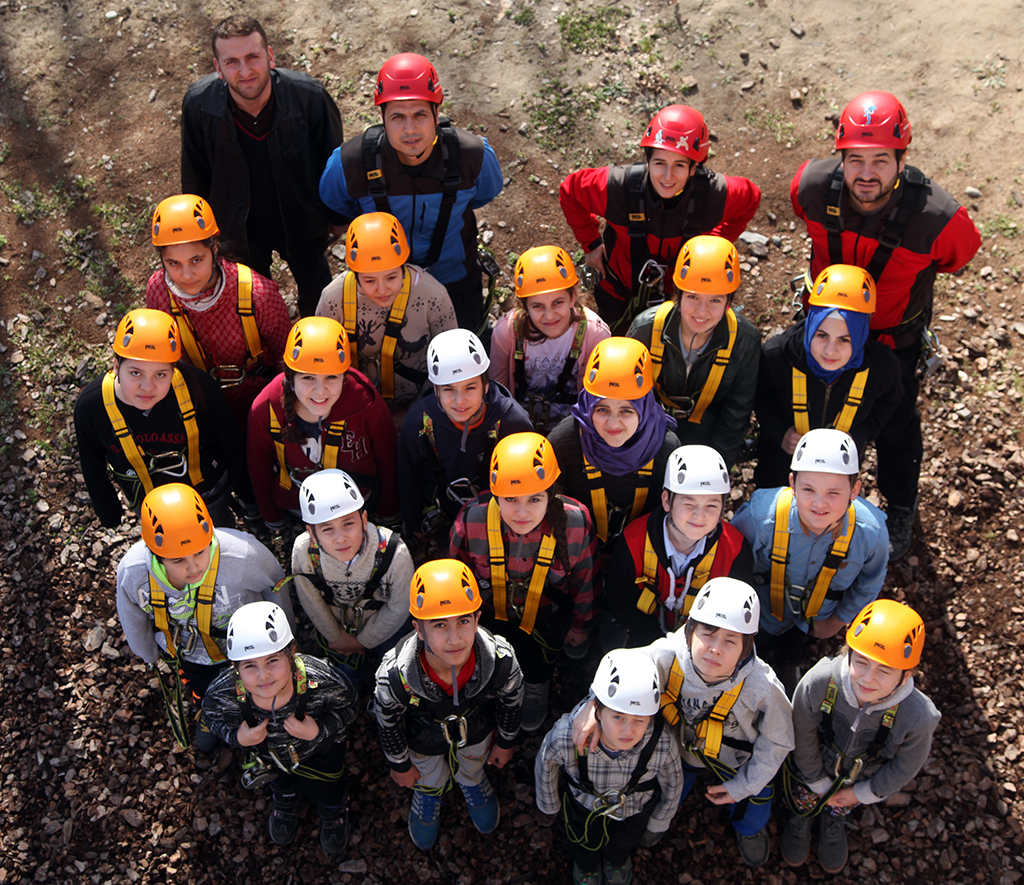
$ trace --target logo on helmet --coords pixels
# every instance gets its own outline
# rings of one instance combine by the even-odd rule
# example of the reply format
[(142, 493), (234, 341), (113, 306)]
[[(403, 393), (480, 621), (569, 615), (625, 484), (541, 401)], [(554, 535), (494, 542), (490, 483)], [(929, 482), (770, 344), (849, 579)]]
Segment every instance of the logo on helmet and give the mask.
[(871, 125), (872, 121), (872, 116), (878, 109), (876, 104), (872, 104), (867, 106), (864, 110), (865, 120), (865, 125)]

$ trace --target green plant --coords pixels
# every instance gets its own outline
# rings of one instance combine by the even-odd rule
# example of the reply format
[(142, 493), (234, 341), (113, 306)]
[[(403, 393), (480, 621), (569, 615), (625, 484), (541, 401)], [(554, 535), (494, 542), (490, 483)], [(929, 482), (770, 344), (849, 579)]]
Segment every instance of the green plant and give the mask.
[(527, 26), (533, 23), (535, 17), (535, 13), (533, 9), (528, 7), (513, 15), (512, 19), (515, 24), (522, 26)]
[(4, 163), (10, 154), (11, 150), (11, 144), (5, 141), (0, 141), (0, 166)]
[(978, 228), (983, 237), (989, 237), (998, 234), (1006, 238), (1011, 239), (1017, 238), (1021, 233), (1019, 225), (1010, 215), (999, 214), (988, 220), (978, 222)]
[(1006, 65), (995, 61), (987, 61), (975, 66), (970, 66), (970, 71), (980, 83), (980, 87), (997, 88), (1005, 86)]
[(618, 26), (621, 21), (629, 17), (630, 13), (626, 10), (615, 7), (599, 7), (593, 10), (568, 12), (557, 17), (562, 40), (571, 50), (581, 53), (591, 52), (595, 53), (618, 44)]
[(765, 105), (760, 108), (752, 108), (745, 111), (744, 116), (749, 126), (753, 129), (758, 130), (771, 136), (777, 143), (789, 146), (795, 145), (798, 141), (793, 123), (789, 121), (784, 113), (770, 110)]

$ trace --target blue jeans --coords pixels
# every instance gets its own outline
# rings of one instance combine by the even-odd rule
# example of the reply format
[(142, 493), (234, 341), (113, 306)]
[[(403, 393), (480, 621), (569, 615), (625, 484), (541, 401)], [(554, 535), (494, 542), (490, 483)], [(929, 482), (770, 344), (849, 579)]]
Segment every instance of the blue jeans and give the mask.
[[(738, 834), (744, 836), (751, 836), (763, 829), (768, 824), (771, 814), (773, 786), (769, 784), (762, 791), (746, 800), (728, 805), (730, 821)], [(694, 784), (698, 773), (705, 769), (696, 769), (684, 763), (684, 780), (680, 806)]]

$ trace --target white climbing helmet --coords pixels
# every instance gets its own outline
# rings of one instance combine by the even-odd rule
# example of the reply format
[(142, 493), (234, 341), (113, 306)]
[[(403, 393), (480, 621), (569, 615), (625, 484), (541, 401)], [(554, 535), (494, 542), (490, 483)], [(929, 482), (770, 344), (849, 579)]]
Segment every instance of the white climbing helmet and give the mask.
[(701, 588), (689, 612), (689, 619), (706, 625), (723, 628), (743, 634), (756, 634), (759, 626), (760, 604), (757, 594), (751, 586), (744, 582), (730, 577), (717, 577), (711, 579)]
[(792, 458), (790, 468), (794, 472), (800, 471), (852, 475), (859, 473), (859, 459), (856, 444), (848, 434), (833, 428), (816, 428), (803, 435), (797, 445)]
[(473, 332), (463, 329), (457, 328), (442, 332), (433, 338), (427, 348), (427, 363), (429, 380), (436, 385), (444, 385), (467, 380), (481, 375), (488, 370), (490, 363), (487, 353), (480, 339)]
[(286, 648), (293, 640), (293, 634), (283, 609), (275, 603), (267, 601), (261, 601), (241, 606), (231, 617), (227, 630), (226, 644), (228, 657), (230, 661), (244, 661), (272, 654)]
[(361, 510), (365, 504), (364, 499), (355, 481), (346, 473), (340, 469), (328, 468), (313, 474), (306, 478), (300, 487), (299, 504), (303, 522), (309, 525), (318, 525), (339, 517)]
[(605, 706), (617, 712), (633, 715), (655, 715), (659, 711), (661, 694), (658, 668), (652, 659), (638, 649), (618, 649), (605, 654), (597, 669), (592, 685), (595, 696)]
[(715, 494), (728, 494), (730, 490), (729, 473), (723, 458), (715, 448), (702, 445), (686, 445), (677, 448), (670, 453), (666, 466), (663, 487), (670, 492), (694, 495)]

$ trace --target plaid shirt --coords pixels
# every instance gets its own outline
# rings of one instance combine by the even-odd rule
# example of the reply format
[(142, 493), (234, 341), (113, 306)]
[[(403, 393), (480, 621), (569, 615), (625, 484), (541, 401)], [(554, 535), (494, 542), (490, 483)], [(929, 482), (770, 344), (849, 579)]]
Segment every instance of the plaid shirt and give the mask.
[[(567, 576), (559, 557), (555, 557), (549, 572), (546, 586), (567, 595), (571, 600), (573, 608), (571, 630), (587, 633), (594, 625), (597, 613), (595, 603), (602, 584), (595, 568), (596, 540), (589, 511), (575, 499), (560, 495), (567, 515), (566, 537), (570, 570)], [(465, 505), (458, 515), (452, 530), (449, 555), (468, 564), (481, 583), (481, 595), (486, 605), (493, 610), (487, 527), (488, 505), (492, 497), (491, 492), (483, 492)], [(501, 526), (506, 555), (506, 571), (510, 602), (519, 605), (523, 603), (543, 536), (552, 530), (546, 518), (528, 534), (518, 535), (502, 522)], [(541, 613), (553, 603), (546, 592), (541, 599)]]
[[(571, 735), (573, 718), (591, 698), (587, 697), (571, 713), (563, 715), (546, 735), (535, 761), (536, 802), (540, 811), (550, 814), (558, 812), (561, 806), (559, 783), (562, 770), (574, 781), (579, 781), (578, 757)], [(666, 727), (662, 731), (640, 783), (656, 778), (662, 792), (647, 827), (653, 833), (667, 830), (679, 805), (683, 784), (683, 771), (678, 745), (671, 729)], [(631, 778), (642, 750), (653, 737), (653, 718), (644, 737), (635, 747), (621, 753), (613, 760), (600, 745), (596, 752), (588, 752), (587, 759), (588, 774), (595, 789), (601, 793), (624, 789)], [(652, 796), (650, 791), (635, 791), (624, 798), (624, 814), (629, 817), (639, 813)], [(579, 789), (567, 781), (565, 786), (579, 803), (589, 810), (593, 809), (597, 796)]]

